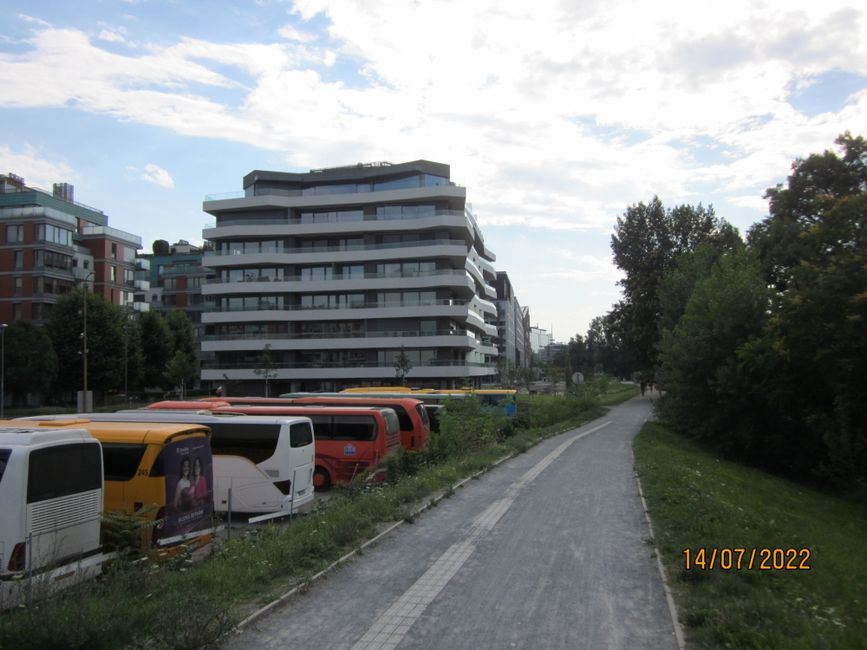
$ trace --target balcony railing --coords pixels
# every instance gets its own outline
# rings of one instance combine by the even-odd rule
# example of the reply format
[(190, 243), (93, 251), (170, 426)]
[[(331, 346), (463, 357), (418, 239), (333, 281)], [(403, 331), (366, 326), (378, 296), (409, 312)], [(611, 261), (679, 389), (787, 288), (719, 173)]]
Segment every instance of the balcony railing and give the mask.
[[(359, 368), (380, 368), (384, 367), (393, 368), (394, 362), (364, 361), (357, 362), (345, 361), (316, 361), (312, 362), (274, 362), (274, 370), (287, 369), (305, 369), (328, 368), (340, 369)], [(422, 369), (428, 367), (453, 367), (457, 366), (480, 367), (494, 367), (493, 364), (480, 362), (470, 362), (463, 360), (431, 360), (417, 366), (413, 366), (414, 369)], [(201, 369), (254, 369), (258, 366), (256, 361), (236, 362), (207, 361), (203, 360), (201, 364)]]
[(316, 278), (297, 276), (286, 276), (274, 278), (266, 275), (254, 276), (250, 275), (240, 279), (228, 279), (212, 278), (207, 280), (205, 284), (221, 284), (255, 282), (312, 282), (358, 280), (381, 279), (399, 279), (443, 276), (470, 277), (465, 270), (451, 269), (443, 269), (442, 270), (392, 273), (366, 273), (362, 275), (354, 274), (334, 274), (328, 277)]
[(215, 257), (229, 256), (256, 255), (264, 253), (289, 254), (322, 253), (349, 252), (357, 252), (419, 247), (440, 246), (459, 246), (469, 249), (465, 240), (438, 239), (432, 240), (387, 243), (375, 244), (355, 244), (336, 246), (290, 247), (276, 246), (262, 246), (255, 250), (208, 251), (203, 256), (205, 260)]
[(475, 335), (467, 330), (433, 330), (431, 331), (379, 331), (320, 333), (261, 333), (239, 334), (212, 334), (203, 336), (203, 341), (271, 340), (316, 340), (374, 338), (407, 338), (441, 336), (456, 336), (465, 337)]
[(428, 214), (372, 215), (361, 216), (350, 218), (336, 214), (327, 214), (317, 215), (314, 220), (304, 219), (296, 217), (266, 218), (233, 218), (225, 217), (216, 222), (205, 223), (204, 228), (214, 228), (232, 226), (270, 225), (314, 225), (326, 223), (366, 223), (380, 221), (411, 220), (445, 216), (466, 217), (465, 212), (452, 210), (439, 210)]
[(465, 306), (468, 302), (467, 300), (451, 299), (442, 299), (430, 301), (404, 301), (400, 303), (360, 302), (335, 305), (275, 305), (268, 303), (260, 303), (255, 306), (215, 306), (208, 312), (239, 312), (262, 311), (301, 311), (324, 310), (361, 309), (379, 309), (409, 307), (442, 306)]

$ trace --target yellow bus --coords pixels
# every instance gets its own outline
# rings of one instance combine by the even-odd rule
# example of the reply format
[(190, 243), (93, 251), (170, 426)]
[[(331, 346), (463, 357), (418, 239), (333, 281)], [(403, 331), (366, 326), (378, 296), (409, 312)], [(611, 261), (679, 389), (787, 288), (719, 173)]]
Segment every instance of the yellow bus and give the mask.
[[(35, 426), (57, 429), (65, 428), (86, 430), (102, 444), (104, 481), (104, 511), (130, 515), (139, 514), (154, 523), (151, 530), (144, 530), (140, 546), (145, 551), (156, 549), (171, 555), (170, 549), (184, 543), (196, 549), (210, 541), (213, 530), (213, 469), (209, 427), (200, 424), (104, 422), (77, 419), (43, 421), (35, 418), (25, 420)], [(15, 422), (22, 425), (24, 419)]]

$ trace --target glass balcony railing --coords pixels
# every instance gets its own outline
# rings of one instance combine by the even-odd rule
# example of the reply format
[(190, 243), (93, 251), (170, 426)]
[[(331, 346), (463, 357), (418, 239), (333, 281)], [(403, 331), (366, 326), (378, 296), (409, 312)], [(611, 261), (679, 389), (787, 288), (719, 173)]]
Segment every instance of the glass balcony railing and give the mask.
[[(364, 361), (360, 362), (348, 361), (319, 361), (297, 362), (278, 362), (274, 363), (274, 370), (287, 369), (313, 369), (326, 368), (339, 369), (362, 368), (394, 368), (394, 362)], [(440, 367), (483, 367), (496, 368), (492, 364), (480, 362), (471, 362), (464, 360), (430, 360), (413, 368), (418, 369)], [(201, 369), (256, 369), (258, 365), (256, 361), (228, 362), (222, 362), (218, 360), (208, 361), (202, 360)]]
[(215, 306), (207, 311), (212, 312), (240, 312), (263, 311), (301, 311), (324, 310), (361, 309), (382, 309), (436, 306), (466, 306), (468, 301), (455, 299), (442, 299), (429, 301), (406, 301), (397, 303), (369, 302), (361, 302), (341, 304), (297, 305), (276, 305), (265, 302), (261, 302), (255, 305), (233, 306)]
[(442, 270), (392, 273), (366, 273), (362, 275), (354, 274), (334, 274), (328, 277), (317, 278), (300, 276), (293, 276), (273, 277), (266, 275), (246, 275), (242, 278), (233, 279), (210, 278), (205, 284), (222, 284), (256, 282), (314, 282), (360, 280), (381, 279), (398, 279), (447, 276), (458, 277), (462, 276), (471, 279), (465, 270), (447, 269)]
[(204, 228), (212, 228), (233, 226), (270, 225), (308, 225), (341, 223), (354, 224), (380, 221), (413, 220), (435, 217), (449, 216), (460, 217), (466, 217), (464, 212), (452, 210), (440, 210), (425, 214), (373, 215), (347, 217), (330, 213), (319, 215), (318, 213), (313, 219), (284, 217), (278, 218), (266, 218), (224, 217), (215, 222), (205, 223)]
[(373, 251), (436, 246), (460, 246), (467, 250), (468, 246), (465, 240), (443, 239), (432, 240), (371, 244), (351, 244), (335, 246), (287, 247), (279, 246), (261, 246), (254, 248), (235, 249), (224, 251), (210, 251), (203, 254), (205, 260), (223, 256), (258, 255), (264, 253), (287, 254), (302, 254)]
[(269, 340), (317, 340), (373, 338), (416, 338), (438, 336), (453, 336), (460, 337), (475, 336), (468, 330), (450, 330), (415, 331), (378, 331), (356, 332), (310, 333), (259, 333), (237, 334), (219, 334), (205, 335), (202, 340), (209, 341)]

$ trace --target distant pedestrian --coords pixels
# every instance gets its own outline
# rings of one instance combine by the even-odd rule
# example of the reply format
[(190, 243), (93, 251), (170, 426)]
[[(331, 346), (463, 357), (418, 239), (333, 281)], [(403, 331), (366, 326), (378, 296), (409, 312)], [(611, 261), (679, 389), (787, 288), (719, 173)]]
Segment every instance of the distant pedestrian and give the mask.
[(223, 394), (223, 386), (219, 384), (215, 390), (215, 395), (220, 398)]
[(645, 394), (646, 389), (647, 385), (647, 382), (643, 381), (640, 384), (641, 395), (644, 396)]

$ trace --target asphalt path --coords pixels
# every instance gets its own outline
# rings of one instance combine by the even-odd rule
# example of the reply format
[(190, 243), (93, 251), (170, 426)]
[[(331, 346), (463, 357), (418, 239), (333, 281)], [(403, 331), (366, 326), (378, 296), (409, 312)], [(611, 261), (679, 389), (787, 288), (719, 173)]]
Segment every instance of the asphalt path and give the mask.
[(298, 596), (254, 622), (226, 641), (225, 648), (571, 648), (678, 648), (674, 629), (633, 470), (631, 440), (651, 413), (650, 399), (639, 397), (613, 408), (607, 415), (580, 428), (563, 433), (498, 466), (393, 533)]

